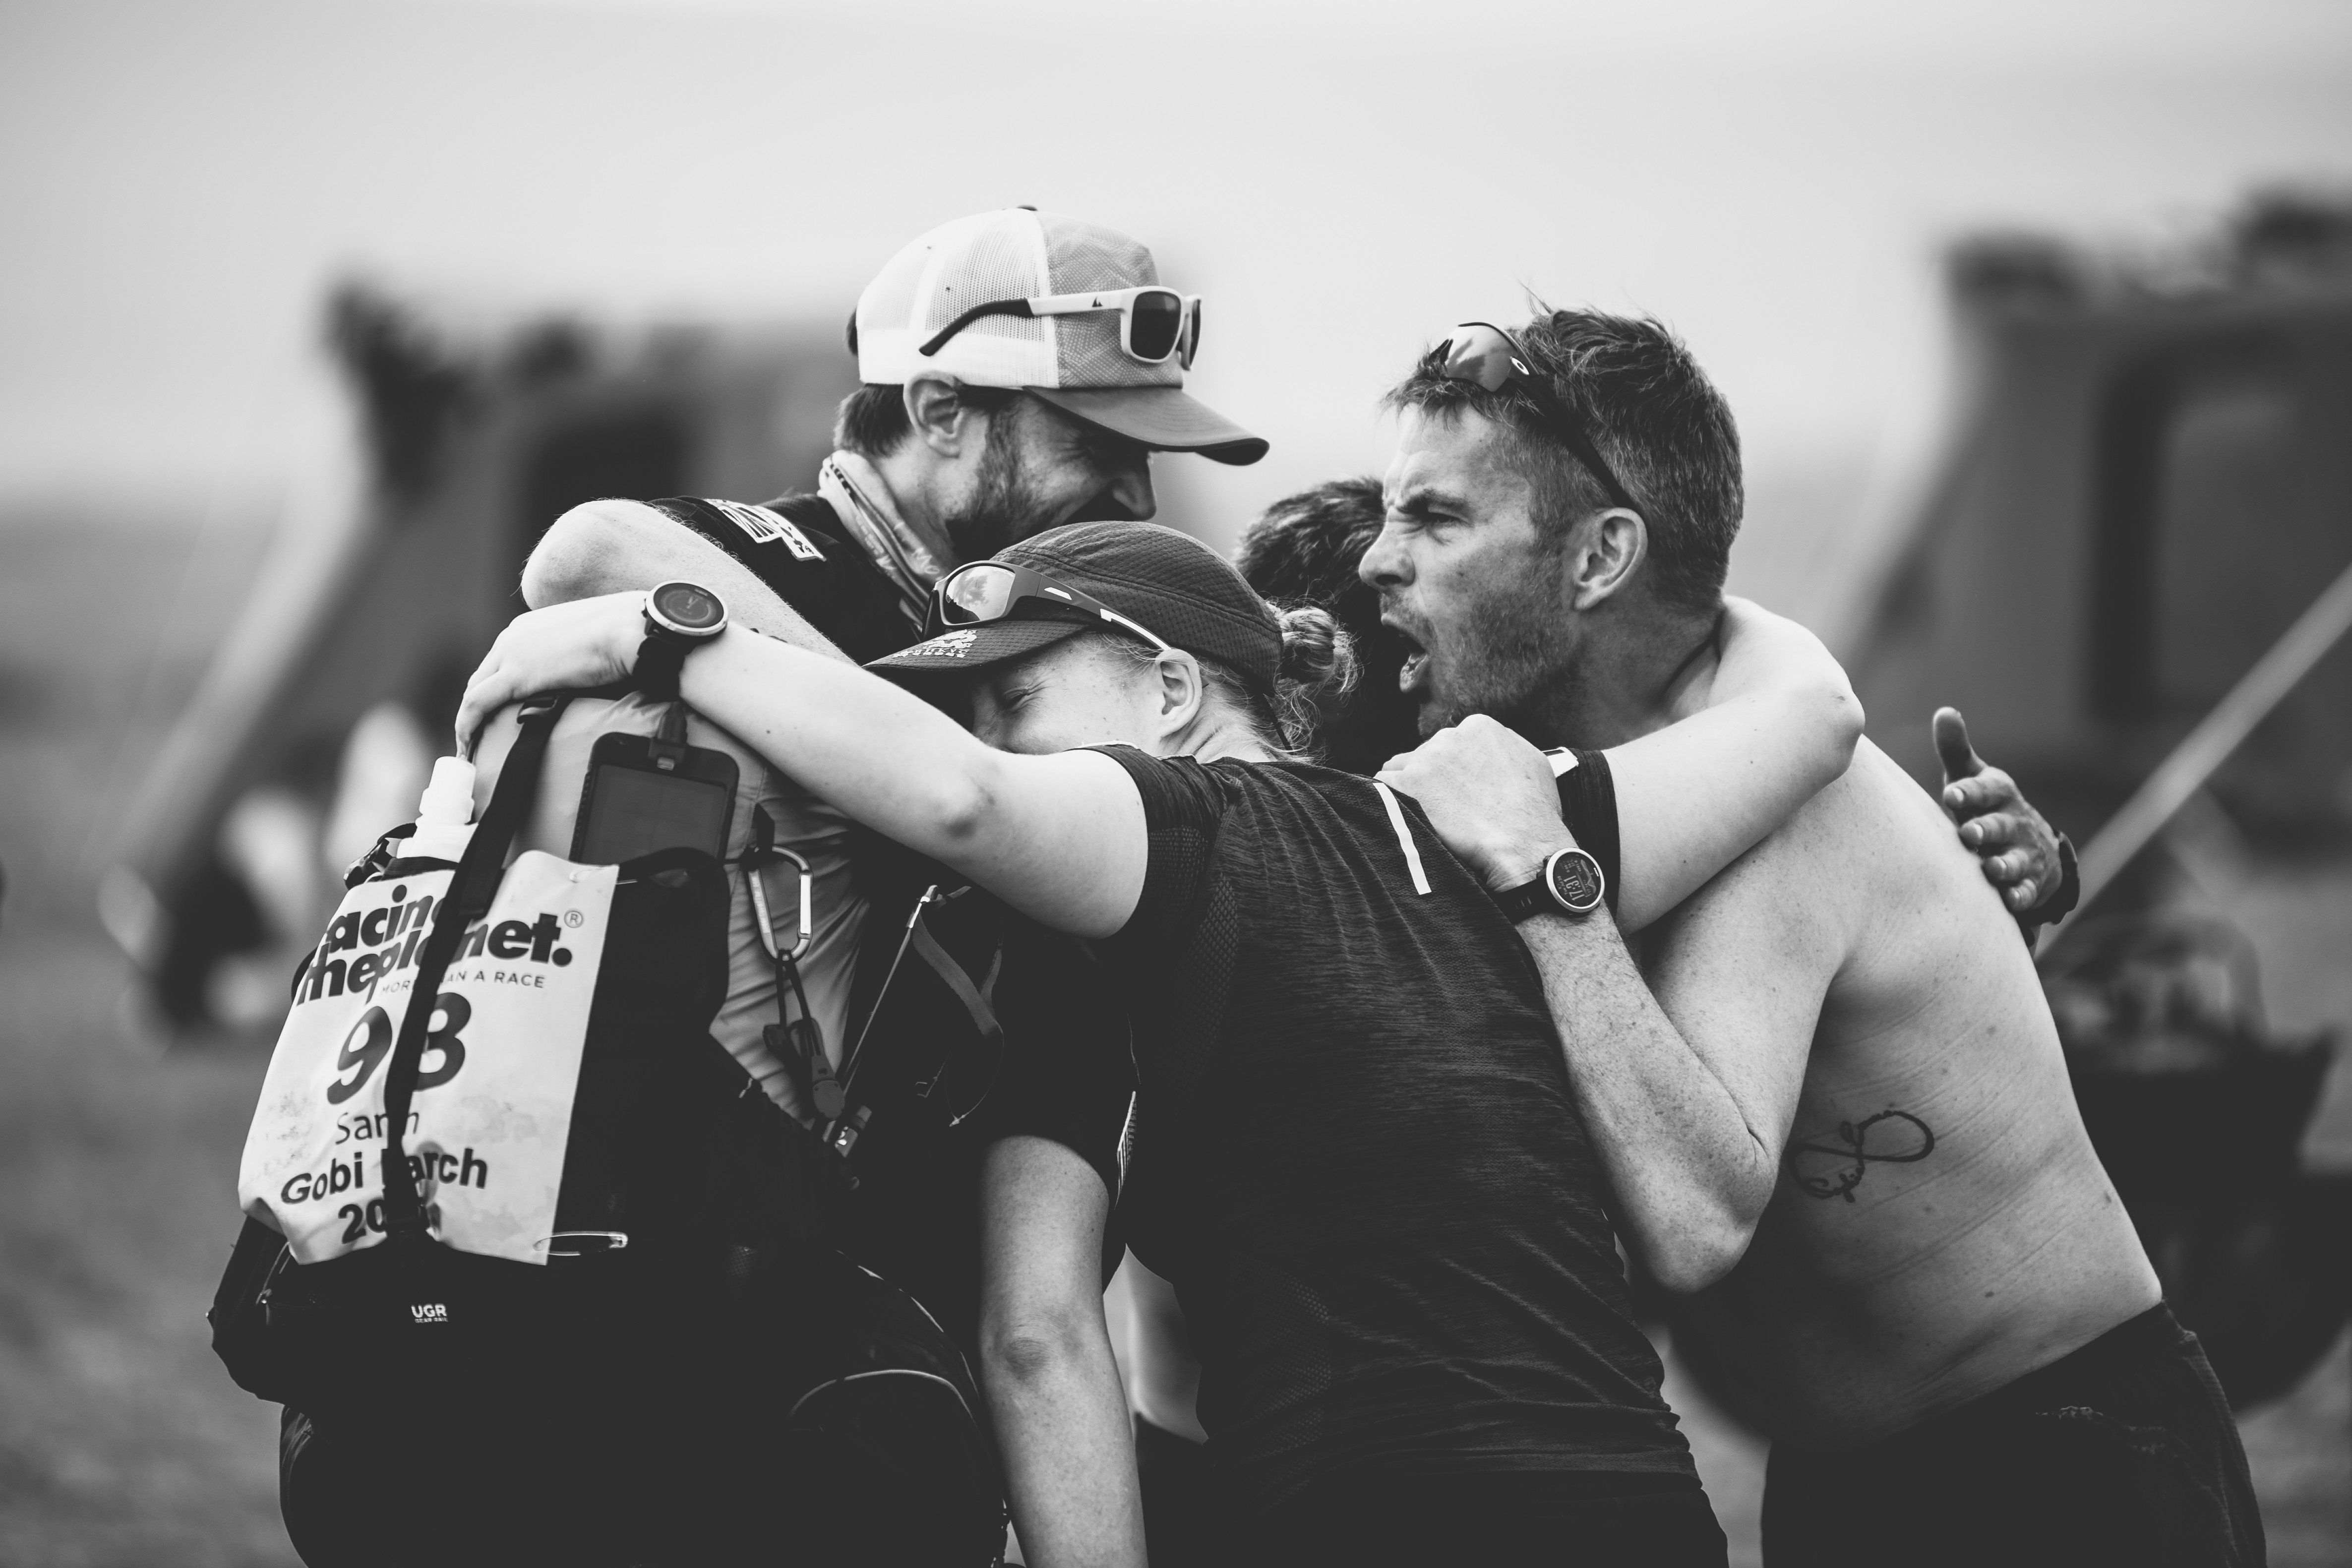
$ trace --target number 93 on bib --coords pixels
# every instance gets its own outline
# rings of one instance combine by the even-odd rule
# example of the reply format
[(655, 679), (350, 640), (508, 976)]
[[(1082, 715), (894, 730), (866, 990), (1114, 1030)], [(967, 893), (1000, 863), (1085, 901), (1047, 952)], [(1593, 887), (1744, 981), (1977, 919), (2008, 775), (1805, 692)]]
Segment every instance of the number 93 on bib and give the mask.
[(532, 1263), (546, 1261), (584, 1042), (617, 874), (615, 866), (583, 866), (534, 850), (514, 861), (486, 918), (467, 928), (435, 995), (414, 995), (417, 954), (455, 873), (445, 869), (364, 882), (350, 890), (302, 969), (266, 1076), (240, 1163), (239, 1201), (245, 1212), (281, 1231), (300, 1263), (313, 1264), (376, 1244), (383, 1237), (385, 1069), (404, 1016), (415, 1005), (432, 1009), (404, 1142), (436, 1237), (457, 1250)]

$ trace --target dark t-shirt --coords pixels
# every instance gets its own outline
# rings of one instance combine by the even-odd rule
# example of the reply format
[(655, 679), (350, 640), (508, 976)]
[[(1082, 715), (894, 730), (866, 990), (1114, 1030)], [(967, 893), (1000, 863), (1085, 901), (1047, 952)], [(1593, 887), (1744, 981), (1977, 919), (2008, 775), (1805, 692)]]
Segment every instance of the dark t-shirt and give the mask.
[(1244, 1509), (1267, 1509), (1311, 1484), (1344, 1476), (1468, 1470), (1694, 1474), (1686, 1446), (1659, 1393), (1661, 1365), (1634, 1323), (1603, 1200), (1603, 1173), (1582, 1126), (1535, 967), (1502, 911), (1442, 845), (1416, 807), (1353, 775), (1307, 765), (1155, 759), (1129, 748), (1107, 748), (1137, 782), (1150, 837), (1147, 876), (1137, 911), (1102, 952), (1129, 986), (1140, 1094), (1122, 1224), (1139, 1258), (1174, 1282), (1205, 1368), (1199, 1409), (1222, 1471)]
[[(878, 1016), (859, 1067), (859, 1097), (877, 1107), (854, 1156), (859, 1184), (851, 1201), (852, 1255), (922, 1300), (971, 1354), (976, 1336), (979, 1254), (978, 1164), (988, 1143), (1012, 1134), (1043, 1137), (1074, 1150), (1095, 1169), (1115, 1202), (1119, 1189), (1134, 1082), (1125, 1010), (1109, 974), (1078, 942), (1036, 926), (974, 889), (931, 907), (924, 920), (944, 951), (966, 969), (1003, 1028), (1001, 1047), (977, 1035), (962, 1003), (914, 952), (898, 953), (908, 910), (928, 884), (952, 891), (963, 879), (872, 837), (859, 847), (859, 879), (873, 900), (850, 1016), (858, 1027), (889, 975), (891, 1003)], [(897, 590), (859, 544), (843, 536), (830, 502), (803, 494), (752, 506), (677, 497), (649, 503), (742, 563), (834, 645), (861, 663), (918, 641), (921, 631)], [(1121, 1249), (1107, 1242), (1107, 1272)]]

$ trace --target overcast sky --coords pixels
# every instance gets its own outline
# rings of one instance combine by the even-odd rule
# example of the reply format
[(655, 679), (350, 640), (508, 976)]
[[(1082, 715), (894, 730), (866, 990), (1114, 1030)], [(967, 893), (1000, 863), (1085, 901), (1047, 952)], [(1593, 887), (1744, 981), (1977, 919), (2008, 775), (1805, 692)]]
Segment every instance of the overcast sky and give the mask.
[(1377, 393), (1447, 322), (1515, 310), (1521, 291), (1656, 312), (1684, 331), (1733, 399), (1759, 472), (1883, 452), (1936, 389), (1941, 319), (1932, 260), (1945, 237), (1989, 224), (2150, 237), (2206, 218), (2255, 180), (2352, 181), (2352, 5), (2284, 0), (1612, 5), (1355, 4), (1312, 7), (1240, 0), (1121, 10), (1104, 5), (502, 0), (5, 0), (0, 5), (0, 505), (43, 496), (267, 498), (299, 461), (316, 388), (316, 307), (323, 281), (347, 267), (471, 293), (625, 312), (843, 318), (861, 282), (898, 244), (950, 215), (1025, 201), (1122, 226), (1155, 246), (1166, 278), (1211, 300), (1197, 393), (1275, 442), (1265, 465), (1191, 484), (1188, 503), (1234, 511), (1381, 455)]

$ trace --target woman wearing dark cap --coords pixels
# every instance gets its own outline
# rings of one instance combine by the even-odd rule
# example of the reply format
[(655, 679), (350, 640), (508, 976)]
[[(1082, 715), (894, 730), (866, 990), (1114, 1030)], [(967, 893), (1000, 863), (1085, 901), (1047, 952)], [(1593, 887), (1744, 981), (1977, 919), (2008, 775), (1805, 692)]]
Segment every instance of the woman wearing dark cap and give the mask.
[[(1321, 611), (1275, 612), (1213, 552), (1172, 530), (1122, 521), (1045, 532), (940, 583), (932, 638), (876, 663), (905, 681), (954, 677), (972, 729), (877, 677), (735, 627), (713, 633), (683, 658), (685, 700), (847, 815), (959, 870), (1046, 925), (1096, 941), (1129, 991), (1142, 1096), (1120, 1215), (1137, 1255), (1176, 1284), (1205, 1367), (1200, 1407), (1244, 1549), (1272, 1562), (1721, 1563), (1725, 1546), (1660, 1387), (1660, 1365), (1631, 1318), (1599, 1163), (1581, 1129), (1538, 977), (1501, 905), (1448, 854), (1413, 805), (1376, 783), (1295, 760), (1313, 688), (1345, 664), (1344, 644)], [(1126, 1426), (1096, 1303), (1055, 1297), (1056, 1279), (1100, 1283), (1085, 1246), (1053, 1239), (1061, 1189), (1013, 1139), (991, 1156), (990, 1383), (1023, 1540), (1033, 1563), (1140, 1561)], [(1857, 726), (1836, 719), (1843, 678), (1811, 641), (1775, 622), (1734, 629), (1720, 678), (1752, 692), (1612, 753), (1615, 773), (1687, 801), (1695, 855), (1633, 877), (1702, 880), (1843, 770)], [(625, 679), (651, 638), (632, 594), (534, 611), (505, 632), (467, 689), (458, 733), (519, 696)], [(1598, 905), (1597, 878), (1548, 878), (1562, 904)], [(1069, 1182), (1100, 1233), (1101, 1187)]]

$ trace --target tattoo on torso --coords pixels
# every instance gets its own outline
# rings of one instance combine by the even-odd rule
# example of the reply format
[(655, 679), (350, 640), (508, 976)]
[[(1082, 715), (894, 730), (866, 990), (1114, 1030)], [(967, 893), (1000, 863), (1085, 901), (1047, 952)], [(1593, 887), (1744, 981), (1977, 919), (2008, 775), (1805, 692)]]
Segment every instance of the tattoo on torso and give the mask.
[(1818, 1199), (1843, 1198), (1849, 1204), (1872, 1163), (1907, 1163), (1926, 1159), (1935, 1147), (1935, 1133), (1921, 1119), (1906, 1111), (1888, 1109), (1857, 1122), (1841, 1121), (1832, 1132), (1813, 1140), (1790, 1142), (1783, 1157), (1789, 1173), (1805, 1193)]

